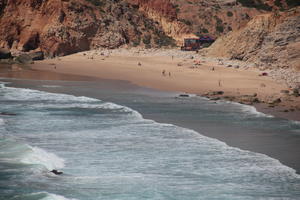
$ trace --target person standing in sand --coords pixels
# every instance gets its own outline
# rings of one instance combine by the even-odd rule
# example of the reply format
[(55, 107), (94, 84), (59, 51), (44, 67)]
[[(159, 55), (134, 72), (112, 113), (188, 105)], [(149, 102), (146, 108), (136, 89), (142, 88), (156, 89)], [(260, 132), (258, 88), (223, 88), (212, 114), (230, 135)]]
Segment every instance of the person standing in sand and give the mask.
[(164, 70), (163, 69), (162, 74), (164, 77), (166, 74), (165, 75), (166, 71)]

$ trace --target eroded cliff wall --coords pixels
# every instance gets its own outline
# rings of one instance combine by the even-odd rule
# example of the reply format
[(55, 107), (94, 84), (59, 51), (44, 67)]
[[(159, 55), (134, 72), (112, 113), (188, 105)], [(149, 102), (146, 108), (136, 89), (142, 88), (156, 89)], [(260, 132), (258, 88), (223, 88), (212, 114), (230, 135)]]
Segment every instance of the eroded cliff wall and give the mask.
[(4, 1), (2, 0), (0, 6), (1, 15), (0, 16), (0, 47), (10, 49), (14, 52), (40, 50), (51, 56), (60, 55), (64, 55), (86, 50), (100, 47), (115, 48), (125, 44), (133, 45), (156, 46), (168, 45), (172, 43), (172, 39), (166, 36), (160, 25), (149, 19), (139, 12), (136, 8), (124, 1), (108, 1), (102, 4), (96, 5), (84, 0), (10, 0)]
[(288, 11), (282, 12), (274, 12), (257, 16), (252, 20), (243, 28), (237, 31), (232, 32), (219, 38), (208, 50), (208, 55), (216, 57), (224, 57), (246, 61), (255, 63), (259, 66), (274, 68), (291, 68), (296, 70), (300, 70), (300, 7), (297, 7)]

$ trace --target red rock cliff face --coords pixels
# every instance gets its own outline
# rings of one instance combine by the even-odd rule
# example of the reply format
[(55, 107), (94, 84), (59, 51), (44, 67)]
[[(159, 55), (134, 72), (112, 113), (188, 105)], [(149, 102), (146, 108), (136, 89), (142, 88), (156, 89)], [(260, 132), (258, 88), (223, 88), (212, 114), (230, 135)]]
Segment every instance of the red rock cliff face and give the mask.
[(6, 1), (1, 1), (0, 8), (1, 13), (0, 18), (0, 47), (4, 47), (10, 49), (15, 52), (22, 51), (28, 52), (33, 50), (35, 51), (40, 50), (51, 56), (60, 55), (64, 55), (99, 47), (114, 48), (118, 47), (124, 44), (141, 45), (160, 45), (165, 41), (155, 40), (158, 44), (154, 44), (154, 38), (166, 38), (166, 37), (160, 26), (147, 19), (135, 9), (125, 2), (115, 3), (110, 2), (102, 6), (96, 6), (84, 0), (8, 0)]
[[(93, 18), (97, 17), (95, 10), (92, 7), (86, 6), (84, 13), (79, 7), (82, 2), (72, 4), (59, 0), (48, 0), (44, 1), (40, 0), (8, 0), (4, 9), (4, 13), (0, 20), (1, 27), (0, 32), (1, 46), (15, 50), (22, 51), (27, 51), (34, 50), (39, 48), (44, 51), (59, 55), (66, 53), (72, 53), (78, 50), (85, 50), (89, 48), (88, 36), (83, 35), (83, 30), (90, 30), (89, 37), (97, 32), (96, 24), (92, 22)], [(79, 22), (74, 21), (79, 20), (76, 15), (81, 16), (87, 20), (83, 26), (78, 26)]]
[(232, 32), (219, 38), (208, 50), (208, 55), (219, 57), (224, 57), (246, 61), (257, 64), (257, 66), (266, 67), (271, 69), (282, 68), (289, 68), (300, 71), (300, 7), (285, 12), (269, 13), (257, 16), (252, 20), (243, 28), (237, 31)]
[(166, 18), (172, 21), (177, 19), (177, 15), (176, 10), (169, 0), (129, 0), (129, 2), (133, 3), (140, 6), (146, 11), (150, 11), (155, 12), (161, 16)]
[(183, 38), (189, 36), (194, 36), (194, 34), (191, 34), (191, 29), (185, 24), (178, 20), (178, 18), (176, 8), (171, 2), (170, 0), (127, 0), (132, 4), (134, 4), (139, 6), (139, 10), (143, 12), (148, 18), (152, 19), (157, 22), (161, 25), (165, 33), (176, 40), (179, 44), (181, 43)]

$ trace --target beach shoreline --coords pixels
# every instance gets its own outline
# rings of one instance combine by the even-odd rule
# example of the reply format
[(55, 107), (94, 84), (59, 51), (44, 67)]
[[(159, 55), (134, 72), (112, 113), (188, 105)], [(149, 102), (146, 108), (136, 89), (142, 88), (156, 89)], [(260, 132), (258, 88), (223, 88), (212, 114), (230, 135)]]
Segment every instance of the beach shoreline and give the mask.
[[(25, 70), (15, 64), (14, 71), (9, 74), (2, 73), (2, 76), (7, 77), (48, 80), (55, 79), (55, 80), (64, 79), (83, 80), (82, 76), (86, 80), (100, 79), (117, 80), (124, 80), (143, 87), (156, 89), (164, 91), (169, 91), (178, 92), (183, 94), (188, 93), (206, 97), (215, 101), (221, 99), (254, 106), (261, 112), (283, 118), (300, 121), (300, 98), (294, 97), (291, 93), (292, 91), (282, 82), (277, 82), (269, 76), (259, 76), (261, 72), (253, 67), (253, 69), (242, 63), (226, 63), (227, 61), (203, 57), (193, 52), (181, 52), (177, 50), (161, 50), (153, 51), (119, 49), (114, 51), (103, 50), (83, 52), (53, 59), (39, 61), (29, 65), (29, 69)], [(61, 73), (70, 75), (60, 77)]]

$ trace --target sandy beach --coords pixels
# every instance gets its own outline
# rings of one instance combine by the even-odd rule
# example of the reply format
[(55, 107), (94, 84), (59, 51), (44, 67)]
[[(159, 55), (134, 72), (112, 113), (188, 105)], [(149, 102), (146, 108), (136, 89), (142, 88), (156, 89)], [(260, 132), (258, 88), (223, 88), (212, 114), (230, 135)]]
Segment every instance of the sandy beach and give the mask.
[[(105, 79), (118, 80), (125, 80), (144, 87), (153, 88), (168, 91), (176, 91), (184, 93), (191, 93), (210, 97), (214, 100), (221, 98), (246, 104), (254, 104), (261, 111), (285, 118), (300, 120), (300, 99), (283, 92), (291, 92), (286, 84), (282, 82), (277, 82), (269, 76), (260, 76), (262, 72), (254, 68), (250, 68), (247, 64), (217, 59), (203, 57), (193, 52), (182, 52), (175, 49), (171, 50), (159, 50), (119, 49), (117, 50), (97, 50), (79, 53), (63, 57), (36, 62), (30, 66), (33, 70), (38, 70), (75, 75), (94, 77)], [(263, 103), (257, 103), (258, 101)]]

